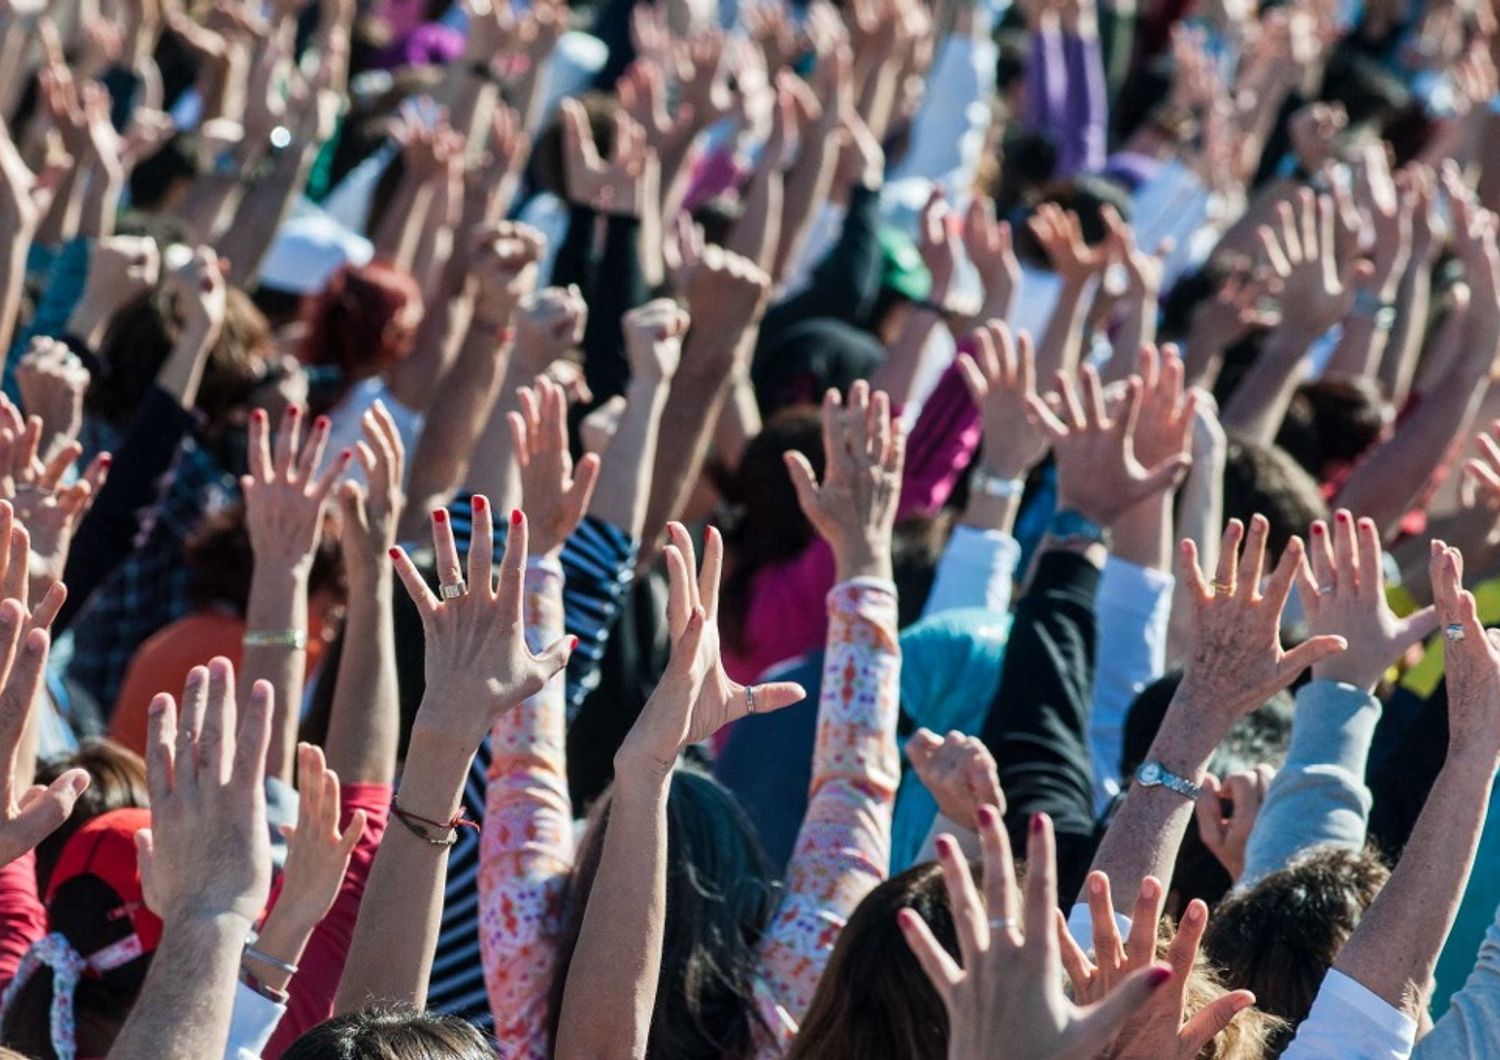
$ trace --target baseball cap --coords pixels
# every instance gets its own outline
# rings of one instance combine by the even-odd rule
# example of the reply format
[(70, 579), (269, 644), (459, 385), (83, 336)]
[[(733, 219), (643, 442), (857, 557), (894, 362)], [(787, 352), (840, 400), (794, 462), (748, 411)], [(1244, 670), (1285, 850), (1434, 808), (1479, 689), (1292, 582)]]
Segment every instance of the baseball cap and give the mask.
[(141, 808), (122, 808), (99, 815), (83, 825), (66, 843), (53, 872), (46, 897), (50, 930), (63, 934), (88, 966), (85, 975), (97, 979), (118, 971), (122, 977), (142, 978), (162, 934), (162, 921), (145, 906), (134, 834), (150, 825), (150, 810)]

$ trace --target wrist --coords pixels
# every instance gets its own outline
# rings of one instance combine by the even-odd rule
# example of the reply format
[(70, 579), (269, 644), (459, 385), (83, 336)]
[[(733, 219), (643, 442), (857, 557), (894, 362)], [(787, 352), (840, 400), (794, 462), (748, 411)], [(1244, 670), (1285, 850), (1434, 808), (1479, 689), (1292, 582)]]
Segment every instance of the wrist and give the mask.
[(644, 748), (635, 746), (627, 737), (613, 758), (615, 784), (617, 795), (647, 798), (666, 795), (676, 760), (675, 754), (666, 759), (659, 754)]
[(880, 543), (861, 541), (838, 544), (834, 547), (837, 582), (842, 583), (857, 578), (868, 578), (890, 581), (894, 580), (890, 546), (888, 541)]
[(404, 811), (430, 820), (445, 821), (454, 818), (461, 810), (463, 784), (471, 761), (481, 739), (443, 727), (431, 725), (423, 721), (420, 714), (413, 726), (399, 791), (399, 801)]

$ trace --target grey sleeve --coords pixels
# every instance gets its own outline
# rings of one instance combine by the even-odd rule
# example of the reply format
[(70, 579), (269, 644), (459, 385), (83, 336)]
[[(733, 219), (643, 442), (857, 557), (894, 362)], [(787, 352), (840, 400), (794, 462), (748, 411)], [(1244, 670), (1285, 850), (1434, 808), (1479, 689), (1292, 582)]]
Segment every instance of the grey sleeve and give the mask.
[(1412, 1055), (1415, 1060), (1462, 1060), (1500, 1055), (1500, 909), (1486, 932), (1475, 965), (1461, 990), (1452, 996), (1448, 1010), (1436, 1022), (1432, 1030), (1418, 1042)]
[(1245, 870), (1236, 888), (1244, 890), (1313, 847), (1329, 844), (1354, 851), (1364, 847), (1371, 796), (1364, 782), (1366, 762), (1381, 708), (1378, 699), (1353, 686), (1329, 681), (1313, 681), (1298, 690), (1291, 742), (1286, 762), (1272, 783), (1246, 846)]

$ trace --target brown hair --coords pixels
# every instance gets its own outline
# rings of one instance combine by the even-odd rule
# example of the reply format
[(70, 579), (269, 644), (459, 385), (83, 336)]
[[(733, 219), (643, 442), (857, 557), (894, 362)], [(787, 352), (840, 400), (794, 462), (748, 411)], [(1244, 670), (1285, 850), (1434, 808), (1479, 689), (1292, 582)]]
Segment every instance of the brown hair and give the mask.
[(1259, 1007), (1287, 1021), (1271, 1038), (1266, 1055), (1278, 1056), (1290, 1041), (1297, 1024), (1306, 1018), (1327, 970), (1390, 875), (1388, 869), (1372, 851), (1355, 852), (1325, 846), (1260, 880), (1252, 888), (1225, 901), (1210, 920), (1203, 947), (1230, 986), (1254, 991)]
[(45, 894), (56, 862), (69, 838), (88, 821), (107, 812), (125, 808), (146, 808), (149, 804), (146, 769), (143, 759), (133, 751), (107, 738), (87, 739), (70, 755), (40, 762), (36, 772), (36, 783), (48, 785), (70, 768), (83, 768), (89, 774), (90, 784), (78, 798), (69, 817), (59, 828), (43, 839), (36, 849), (36, 871), (38, 892)]
[(459, 1017), (431, 1012), (421, 1012), (405, 1006), (382, 1006), (378, 1005), (332, 1017), (307, 1031), (283, 1053), (284, 1060), (492, 1060), (496, 1054), (476, 1028)]

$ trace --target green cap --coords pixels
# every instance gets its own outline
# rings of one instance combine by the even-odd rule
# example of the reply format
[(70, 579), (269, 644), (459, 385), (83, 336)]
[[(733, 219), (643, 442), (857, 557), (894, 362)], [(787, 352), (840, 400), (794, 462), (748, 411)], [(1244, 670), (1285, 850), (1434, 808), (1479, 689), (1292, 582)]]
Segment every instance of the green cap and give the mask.
[(918, 247), (911, 237), (898, 228), (884, 226), (879, 230), (878, 238), (882, 259), (881, 282), (882, 289), (889, 290), (909, 300), (918, 301), (926, 299), (931, 292), (931, 276), (921, 257)]

